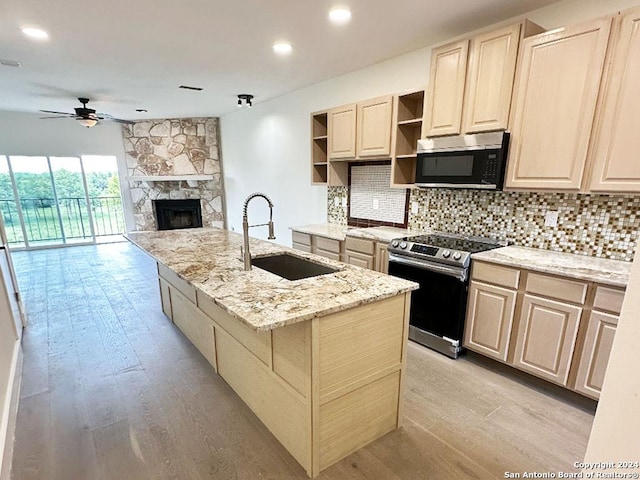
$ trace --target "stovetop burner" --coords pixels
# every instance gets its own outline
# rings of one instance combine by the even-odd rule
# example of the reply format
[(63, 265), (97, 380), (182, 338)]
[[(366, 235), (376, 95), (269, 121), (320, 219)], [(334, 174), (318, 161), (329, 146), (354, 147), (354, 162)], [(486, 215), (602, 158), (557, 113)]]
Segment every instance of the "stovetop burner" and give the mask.
[(410, 257), (423, 262), (439, 263), (451, 265), (463, 268), (468, 268), (471, 254), (500, 247), (507, 244), (491, 239), (478, 237), (467, 237), (455, 234), (441, 233), (434, 233), (393, 239), (387, 248), (391, 254), (398, 254)]

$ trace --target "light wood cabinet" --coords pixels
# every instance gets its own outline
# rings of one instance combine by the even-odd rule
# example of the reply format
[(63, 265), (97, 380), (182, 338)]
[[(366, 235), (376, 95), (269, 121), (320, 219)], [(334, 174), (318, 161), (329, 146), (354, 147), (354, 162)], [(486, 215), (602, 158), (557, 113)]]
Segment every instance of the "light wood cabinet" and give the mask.
[(423, 136), (426, 137), (484, 132), (507, 129), (512, 101), (512, 95), (519, 49), (522, 39), (543, 32), (543, 28), (527, 20), (522, 22), (432, 49), (430, 81), (425, 100), (425, 118)]
[(575, 388), (579, 392), (596, 399), (599, 398), (617, 326), (618, 316), (602, 312), (592, 311), (590, 315), (582, 354), (578, 366)]
[(350, 159), (356, 157), (356, 114), (357, 108), (355, 104), (351, 104), (331, 109), (328, 113), (328, 133), (329, 155), (329, 159)]
[(417, 143), (421, 136), (424, 112), (424, 90), (419, 90), (396, 96), (396, 110), (393, 125), (395, 132), (392, 148), (391, 179), (391, 187), (404, 188), (410, 188), (414, 186), (415, 182), (417, 151)]
[(292, 231), (292, 245), (294, 249), (297, 249), (308, 253), (312, 253), (312, 235), (300, 232)]
[(637, 155), (640, 150), (640, 132), (637, 127), (640, 123), (640, 96), (637, 89), (640, 84), (640, 7), (624, 12), (615, 24), (618, 34), (614, 36), (610, 67), (602, 101), (601, 116), (596, 126), (593, 154), (593, 169), (589, 190), (596, 192), (640, 192), (640, 164), (637, 160)]
[(508, 189), (536, 189), (578, 191), (583, 181), (590, 137), (592, 129), (611, 25), (611, 17), (560, 29), (524, 40), (511, 121), (511, 140), (510, 153), (505, 184)]
[(479, 35), (472, 39), (469, 55), (468, 75), (464, 105), (464, 133), (473, 133), (507, 129), (520, 35), (522, 24), (518, 23), (499, 30)]
[(597, 285), (593, 305), (593, 309), (590, 314), (581, 349), (574, 388), (576, 391), (595, 399), (599, 398), (614, 338), (616, 333), (618, 320), (624, 297), (624, 290)]
[(368, 255), (363, 253), (346, 250), (345, 253), (345, 263), (357, 266), (368, 269), (373, 270), (375, 265), (373, 255)]
[(388, 274), (388, 264), (389, 260), (388, 243), (384, 242), (376, 242), (375, 265), (375, 270), (382, 273)]
[(344, 248), (344, 242), (335, 239), (314, 235), (312, 238), (312, 253), (323, 256), (332, 260), (341, 261), (342, 259)]
[(515, 350), (513, 365), (523, 370), (550, 381), (562, 385), (567, 385), (569, 371), (577, 336), (582, 307), (566, 303), (535, 296), (528, 294), (524, 294)]
[(366, 101), (357, 104), (357, 158), (370, 157), (389, 157), (391, 152), (391, 125), (392, 117), (393, 97), (389, 95)]
[(514, 320), (517, 291), (480, 282), (472, 281), (470, 284), (467, 311), (467, 316), (465, 328), (464, 346), (479, 353), (506, 362)]
[(463, 345), (469, 349), (595, 399), (599, 397), (624, 296), (624, 289), (595, 284), (590, 282), (478, 261), (474, 261), (472, 267)]
[(424, 136), (434, 136), (460, 134), (461, 130), (462, 114), (469, 45), (469, 40), (464, 40), (434, 48), (431, 55), (430, 74), (429, 86), (427, 91)]
[(326, 111), (316, 112), (311, 114), (311, 184), (326, 184), (328, 180), (328, 115)]

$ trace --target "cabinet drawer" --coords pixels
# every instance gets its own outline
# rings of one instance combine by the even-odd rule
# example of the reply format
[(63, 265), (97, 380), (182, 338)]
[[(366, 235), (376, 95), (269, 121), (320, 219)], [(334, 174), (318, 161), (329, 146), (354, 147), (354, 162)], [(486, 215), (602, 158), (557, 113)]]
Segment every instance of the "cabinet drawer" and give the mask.
[(191, 301), (195, 304), (196, 302), (196, 297), (195, 288), (185, 280), (181, 278), (174, 272), (162, 264), (158, 263), (157, 265), (158, 269), (158, 274), (179, 291)]
[(293, 241), (292, 247), (295, 249), (309, 253), (312, 253), (312, 249), (310, 245), (302, 244), (294, 242)]
[(340, 254), (341, 250), (341, 242), (338, 240), (328, 238), (319, 236), (315, 236), (316, 243), (316, 247), (318, 250), (322, 250), (333, 253)]
[(374, 255), (375, 246), (373, 241), (369, 240), (346, 236), (345, 249), (370, 255)]
[(293, 231), (292, 234), (292, 242), (295, 243), (311, 246), (311, 235), (304, 233)]
[(529, 273), (527, 279), (526, 288), (527, 292), (558, 299), (580, 304), (584, 304), (587, 290), (587, 283), (544, 275), (533, 273)]
[(505, 287), (517, 289), (519, 284), (520, 274), (519, 270), (493, 264), (473, 261), (472, 278), (475, 280), (481, 281)]
[(596, 291), (594, 301), (594, 308), (597, 309), (616, 313), (620, 313), (625, 293), (624, 290), (601, 286), (596, 286)]
[(318, 256), (319, 255), (332, 260), (341, 261), (342, 259), (340, 254), (329, 251), (322, 250), (318, 250), (315, 252)]

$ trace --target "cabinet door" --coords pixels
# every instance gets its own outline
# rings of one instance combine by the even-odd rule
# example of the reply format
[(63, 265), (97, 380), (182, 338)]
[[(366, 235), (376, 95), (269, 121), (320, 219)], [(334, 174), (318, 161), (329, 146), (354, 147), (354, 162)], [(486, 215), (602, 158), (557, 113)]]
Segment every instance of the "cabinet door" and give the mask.
[(433, 136), (457, 134), (461, 132), (462, 113), (469, 40), (464, 40), (456, 43), (446, 45), (433, 49), (431, 56), (430, 79), (427, 96), (425, 100), (425, 137)]
[(578, 191), (581, 186), (607, 45), (612, 20), (608, 18), (532, 37), (523, 41), (523, 51), (514, 98), (511, 142), (506, 181), (506, 188), (542, 189)]
[(357, 107), (357, 157), (382, 156), (390, 156), (392, 112), (393, 96), (386, 96), (359, 103)]
[(618, 191), (633, 192), (640, 192), (640, 164), (637, 160), (637, 155), (640, 150), (640, 96), (637, 89), (640, 84), (640, 8), (635, 8), (622, 16), (619, 32), (612, 59), (611, 67), (602, 104), (602, 116), (597, 128), (593, 158), (594, 162), (590, 190), (601, 192), (614, 192)]
[(215, 343), (215, 335), (213, 322), (190, 301), (176, 290), (171, 288), (171, 301), (173, 317), (173, 322), (184, 334), (217, 371)]
[(348, 105), (332, 109), (328, 115), (329, 158), (333, 159), (340, 159), (355, 158), (356, 154), (356, 105)]
[(464, 105), (464, 133), (472, 133), (495, 130), (506, 129), (508, 122), (520, 34), (521, 24), (517, 24), (506, 28), (475, 37), (471, 42), (467, 83)]
[(597, 311), (593, 311), (590, 317), (581, 357), (577, 373), (575, 390), (598, 400), (600, 394), (617, 326), (618, 317), (616, 316)]
[(388, 274), (388, 269), (389, 253), (387, 249), (388, 245), (387, 243), (376, 242), (375, 266), (375, 270), (382, 273)]
[(374, 258), (373, 256), (347, 250), (345, 253), (345, 263), (372, 270), (374, 269)]
[(582, 311), (581, 307), (525, 294), (517, 334), (517, 340), (513, 365), (532, 374), (561, 385), (567, 385), (568, 374), (576, 340), (580, 316)]
[(465, 347), (504, 362), (507, 360), (507, 352), (512, 331), (517, 291), (472, 281), (470, 285), (464, 340)]

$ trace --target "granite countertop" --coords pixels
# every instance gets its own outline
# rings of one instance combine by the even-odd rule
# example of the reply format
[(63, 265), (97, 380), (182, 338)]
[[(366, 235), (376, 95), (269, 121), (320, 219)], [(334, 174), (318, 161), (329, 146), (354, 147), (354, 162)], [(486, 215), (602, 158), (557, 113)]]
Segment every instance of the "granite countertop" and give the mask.
[(471, 259), (532, 270), (562, 276), (619, 287), (626, 287), (631, 269), (631, 262), (620, 261), (538, 249), (514, 246), (509, 246), (473, 254)]
[(408, 229), (387, 226), (371, 227), (356, 227), (326, 223), (324, 224), (315, 224), (290, 227), (292, 231), (325, 237), (341, 241), (345, 240), (347, 236), (382, 242), (389, 242), (395, 238), (397, 238), (424, 232), (415, 232)]
[(290, 230), (297, 232), (320, 236), (336, 240), (343, 241), (345, 240), (347, 231), (353, 227), (343, 225), (327, 223), (321, 224), (313, 224), (300, 226), (290, 227)]
[(285, 252), (336, 268), (338, 272), (294, 281), (290, 281), (256, 267), (246, 272), (239, 252), (244, 238), (238, 233), (216, 228), (178, 230), (139, 232), (133, 232), (126, 235), (129, 240), (184, 279), (231, 315), (257, 330), (266, 330), (326, 315), (414, 290), (418, 288), (417, 284), (405, 280), (289, 248), (274, 243), (250, 238), (250, 249), (253, 257)]

